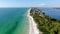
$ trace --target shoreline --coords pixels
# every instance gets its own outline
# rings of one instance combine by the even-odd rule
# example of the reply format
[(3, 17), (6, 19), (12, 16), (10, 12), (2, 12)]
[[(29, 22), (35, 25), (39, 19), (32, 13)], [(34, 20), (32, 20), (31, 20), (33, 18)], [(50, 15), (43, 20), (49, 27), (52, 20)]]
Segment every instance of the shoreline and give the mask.
[(37, 27), (37, 25), (34, 21), (32, 17), (31, 15), (30, 17), (30, 12), (31, 8), (29, 10), (28, 8), (28, 13), (27, 17), (28, 15), (29, 25), (29, 34), (37, 34), (41, 33), (41, 34), (43, 33), (39, 31)]

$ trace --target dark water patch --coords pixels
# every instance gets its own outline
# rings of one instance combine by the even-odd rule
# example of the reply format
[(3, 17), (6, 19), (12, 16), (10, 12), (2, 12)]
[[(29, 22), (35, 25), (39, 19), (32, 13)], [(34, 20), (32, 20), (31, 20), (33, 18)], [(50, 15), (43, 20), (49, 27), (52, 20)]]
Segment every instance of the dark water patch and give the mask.
[(45, 11), (45, 14), (49, 16), (58, 20), (60, 20), (60, 10), (53, 9), (56, 7), (40, 7), (39, 9), (43, 11), (44, 13)]

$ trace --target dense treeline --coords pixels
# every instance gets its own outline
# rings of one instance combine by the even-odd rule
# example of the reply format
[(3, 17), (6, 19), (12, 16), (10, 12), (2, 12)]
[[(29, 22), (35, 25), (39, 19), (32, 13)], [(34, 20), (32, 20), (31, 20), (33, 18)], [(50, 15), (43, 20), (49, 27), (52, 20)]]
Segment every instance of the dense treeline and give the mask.
[[(36, 23), (39, 24), (37, 25), (38, 29), (43, 32), (43, 34), (60, 34), (60, 21), (58, 21), (57, 19), (51, 18), (50, 16), (45, 15), (45, 13), (41, 11), (40, 11), (40, 13), (38, 13), (39, 11), (36, 12), (36, 9), (31, 9), (30, 14), (33, 17)], [(40, 13), (42, 13), (40, 14)], [(38, 10), (38, 9), (37, 9)], [(34, 12), (35, 11), (35, 12)], [(36, 13), (35, 12), (36, 12)]]

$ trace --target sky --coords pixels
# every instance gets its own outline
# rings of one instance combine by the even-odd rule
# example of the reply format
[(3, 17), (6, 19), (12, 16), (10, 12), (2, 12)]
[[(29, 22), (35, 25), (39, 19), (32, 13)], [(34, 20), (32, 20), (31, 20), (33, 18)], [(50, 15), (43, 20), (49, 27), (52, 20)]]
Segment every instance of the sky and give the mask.
[[(50, 5), (54, 6), (60, 6), (60, 0), (0, 0), (0, 7), (34, 7), (32, 6), (36, 7), (47, 6), (52, 6)], [(57, 4), (58, 5), (56, 5), (56, 4)]]

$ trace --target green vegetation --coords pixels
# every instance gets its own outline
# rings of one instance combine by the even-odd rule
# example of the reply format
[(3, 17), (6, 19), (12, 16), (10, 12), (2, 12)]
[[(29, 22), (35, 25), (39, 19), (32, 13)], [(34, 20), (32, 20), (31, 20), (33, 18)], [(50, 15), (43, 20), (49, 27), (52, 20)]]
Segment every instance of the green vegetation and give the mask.
[[(40, 12), (41, 14), (38, 13), (39, 11), (37, 11), (37, 13), (34, 13), (34, 10), (36, 12), (36, 10), (35, 9), (31, 9), (30, 14), (34, 19), (36, 23), (39, 24), (37, 26), (39, 30), (43, 32), (43, 34), (60, 34), (60, 21), (59, 21), (56, 19), (50, 17), (50, 16), (45, 15), (45, 13), (43, 13), (42, 11)], [(40, 15), (42, 15), (41, 17)], [(39, 10), (37, 9), (37, 10)], [(34, 14), (33, 13), (34, 13)]]

